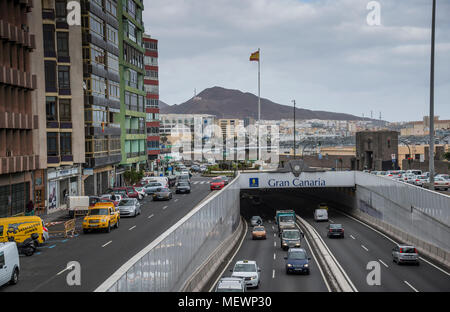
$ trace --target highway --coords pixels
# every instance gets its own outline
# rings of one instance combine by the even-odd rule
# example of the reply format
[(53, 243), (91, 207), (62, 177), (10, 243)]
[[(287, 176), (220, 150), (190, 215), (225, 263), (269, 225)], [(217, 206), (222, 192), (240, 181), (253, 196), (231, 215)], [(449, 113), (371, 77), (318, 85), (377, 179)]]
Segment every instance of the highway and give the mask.
[[(277, 234), (277, 228), (273, 221), (273, 220), (262, 220), (267, 232), (267, 240), (252, 240), (251, 231), (252, 227), (248, 224), (247, 231), (240, 247), (229, 263), (226, 269), (219, 277), (230, 277), (233, 268), (235, 263), (240, 260), (255, 260), (261, 271), (260, 275), (261, 281), (258, 289), (253, 289), (249, 288), (248, 291), (265, 292), (327, 292), (328, 288), (323, 276), (318, 266), (314, 255), (311, 251), (305, 239), (302, 239), (301, 244), (311, 258), (310, 265), (310, 275), (291, 274), (287, 275), (285, 269), (285, 262), (284, 258), (287, 254), (287, 251), (283, 251), (280, 246), (280, 239)], [(250, 204), (250, 201), (244, 199), (245, 203), (241, 201), (241, 205)], [(265, 205), (264, 200), (260, 205)], [(216, 283), (213, 284), (215, 289)]]
[[(345, 239), (334, 238), (330, 239), (326, 235), (328, 222), (314, 222), (313, 212), (318, 203), (326, 201), (326, 199), (316, 199), (312, 196), (303, 197), (291, 192), (278, 193), (275, 189), (272, 193), (261, 194), (261, 202), (276, 209), (295, 209), (299, 216), (303, 218), (316, 229), (358, 290), (370, 292), (381, 291), (388, 292), (429, 291), (450, 291), (450, 274), (427, 259), (421, 259), (420, 266), (410, 265), (398, 265), (392, 261), (391, 251), (395, 244), (391, 239), (372, 229), (350, 216), (330, 207), (329, 212), (329, 222), (342, 224), (345, 231)], [(381, 273), (381, 285), (369, 286), (366, 280), (369, 271), (365, 268), (370, 261), (376, 261), (380, 263)]]
[[(2, 286), (0, 291), (10, 292), (21, 291), (93, 291), (123, 264), (188, 213), (197, 204), (210, 194), (208, 178), (194, 176), (192, 180), (192, 192), (188, 194), (173, 194), (173, 199), (169, 201), (161, 201), (153, 202), (149, 196), (141, 201), (142, 214), (134, 218), (121, 218), (119, 229), (112, 229), (110, 233), (97, 232), (97, 233), (81, 234), (73, 238), (63, 239), (52, 239), (36, 253), (30, 257), (20, 256), (20, 262), (21, 270), (18, 284), (13, 286)], [(69, 261), (78, 261), (81, 266), (81, 286), (69, 286), (66, 281), (66, 277), (69, 272), (66, 268)]]

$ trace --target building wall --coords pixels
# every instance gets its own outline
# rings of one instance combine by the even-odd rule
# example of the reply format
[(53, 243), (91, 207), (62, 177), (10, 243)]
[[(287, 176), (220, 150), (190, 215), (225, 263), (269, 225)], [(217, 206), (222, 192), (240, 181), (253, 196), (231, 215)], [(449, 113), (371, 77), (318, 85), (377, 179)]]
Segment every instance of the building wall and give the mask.
[[(399, 133), (395, 131), (362, 131), (356, 133), (356, 163), (358, 170), (387, 170), (392, 168), (392, 156), (394, 153), (397, 160), (398, 165), (398, 137)], [(373, 156), (369, 159), (371, 154)]]

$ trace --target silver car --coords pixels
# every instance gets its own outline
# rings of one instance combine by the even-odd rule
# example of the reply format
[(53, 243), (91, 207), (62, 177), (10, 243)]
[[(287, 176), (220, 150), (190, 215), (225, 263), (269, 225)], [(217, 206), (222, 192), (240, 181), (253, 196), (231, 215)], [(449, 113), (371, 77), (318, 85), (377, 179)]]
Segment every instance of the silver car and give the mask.
[(415, 247), (410, 245), (397, 245), (392, 249), (392, 253), (393, 261), (399, 264), (404, 263), (414, 263), (418, 265), (419, 265), (419, 256)]
[(158, 189), (162, 188), (165, 186), (160, 182), (152, 181), (143, 187), (145, 192), (147, 195), (151, 195), (158, 191)]
[(245, 280), (243, 278), (233, 277), (226, 277), (220, 279), (216, 287), (216, 292), (245, 292), (247, 287), (246, 286)]
[(254, 226), (262, 225), (263, 222), (261, 217), (259, 216), (253, 216), (250, 221), (251, 225)]
[(121, 200), (118, 206), (121, 218), (123, 216), (132, 216), (136, 217), (139, 214), (141, 214), (141, 207), (139, 201), (135, 198), (129, 198)]

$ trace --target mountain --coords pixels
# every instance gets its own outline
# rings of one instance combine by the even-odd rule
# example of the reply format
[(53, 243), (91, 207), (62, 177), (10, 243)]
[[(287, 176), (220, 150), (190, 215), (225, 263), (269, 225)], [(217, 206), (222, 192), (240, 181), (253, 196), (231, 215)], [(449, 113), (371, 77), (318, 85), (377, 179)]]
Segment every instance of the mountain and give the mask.
[[(231, 118), (242, 119), (247, 117), (258, 118), (258, 113), (257, 96), (251, 93), (244, 93), (238, 90), (227, 89), (215, 86), (211, 88), (206, 89), (196, 96), (181, 104), (177, 105), (160, 105), (160, 113), (165, 114), (173, 113), (174, 114), (207, 114), (214, 115), (218, 118)], [(261, 98), (261, 119), (268, 120), (293, 119), (293, 107), (275, 103), (265, 98)], [(296, 108), (296, 119), (346, 120), (361, 120), (361, 118), (350, 114), (339, 113), (323, 111), (314, 111), (300, 108)]]
[(169, 107), (170, 107), (169, 105), (164, 102), (160, 100), (159, 101), (159, 106), (160, 110), (164, 110), (168, 108)]

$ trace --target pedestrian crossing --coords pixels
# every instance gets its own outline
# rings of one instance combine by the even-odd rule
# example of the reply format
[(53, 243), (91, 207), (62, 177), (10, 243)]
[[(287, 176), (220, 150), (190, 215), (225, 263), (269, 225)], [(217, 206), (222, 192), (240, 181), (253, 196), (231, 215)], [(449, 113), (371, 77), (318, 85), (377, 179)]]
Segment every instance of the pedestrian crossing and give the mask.
[(198, 184), (204, 184), (209, 182), (207, 181), (194, 181), (191, 183), (195, 185)]

